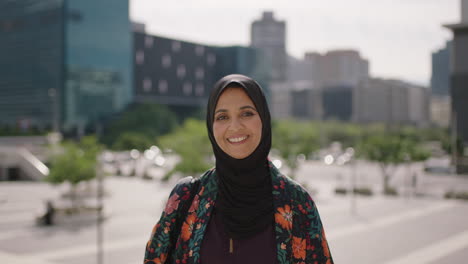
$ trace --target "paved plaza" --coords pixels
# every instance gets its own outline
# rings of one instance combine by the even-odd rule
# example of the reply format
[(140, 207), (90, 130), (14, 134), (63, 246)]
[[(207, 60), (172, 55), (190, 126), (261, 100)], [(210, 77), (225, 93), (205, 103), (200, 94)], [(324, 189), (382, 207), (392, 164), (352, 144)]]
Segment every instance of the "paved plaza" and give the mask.
[[(379, 194), (369, 197), (359, 197), (354, 201), (355, 209), (351, 214), (351, 197), (334, 195), (333, 191), (336, 186), (347, 186), (352, 171), (351, 167), (327, 167), (316, 162), (309, 162), (303, 164), (297, 173), (297, 181), (307, 185), (315, 200), (320, 212), (335, 263), (383, 264), (406, 263), (465, 263), (468, 258), (468, 202), (442, 199), (441, 194), (447, 189), (461, 189), (468, 185), (467, 178), (444, 175), (424, 175), (416, 164), (413, 169), (418, 173), (418, 193), (428, 193), (424, 196), (403, 195), (396, 197), (385, 197)], [(34, 219), (47, 199), (58, 199), (66, 190), (66, 186), (54, 187), (44, 183), (20, 182), (0, 182), (0, 264), (55, 264), (60, 263), (75, 264), (97, 264), (97, 230), (96, 217), (65, 219), (53, 227), (40, 227), (35, 225)], [(105, 180), (106, 197), (104, 202), (106, 218), (103, 225), (104, 239), (104, 264), (142, 264), (145, 245), (153, 226), (158, 219), (168, 195), (175, 182), (163, 183), (157, 180), (144, 180), (140, 178), (111, 176)], [(374, 187), (378, 192), (380, 181), (379, 170), (370, 165), (362, 164), (357, 166), (358, 184)], [(409, 172), (403, 167), (392, 182), (395, 186), (406, 186), (405, 174)], [(92, 181), (87, 187), (92, 190), (96, 183)]]

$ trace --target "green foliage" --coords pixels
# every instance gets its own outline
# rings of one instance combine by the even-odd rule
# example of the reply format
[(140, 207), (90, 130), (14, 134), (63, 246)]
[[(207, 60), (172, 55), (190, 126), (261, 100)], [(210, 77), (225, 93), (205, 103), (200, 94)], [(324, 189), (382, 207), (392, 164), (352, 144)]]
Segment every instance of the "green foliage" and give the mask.
[(414, 136), (413, 132), (398, 131), (397, 133), (383, 133), (374, 135), (361, 142), (358, 147), (358, 155), (367, 159), (378, 163), (382, 169), (383, 183), (383, 187), (384, 193), (393, 195), (394, 193), (389, 185), (389, 182), (392, 176), (393, 176), (389, 169), (391, 165), (397, 165), (405, 162), (416, 161), (422, 161), (429, 158), (430, 153), (420, 147), (416, 141), (417, 140)]
[(133, 132), (124, 132), (124, 133), (120, 135), (112, 146), (113, 151), (114, 150), (124, 150), (137, 149), (141, 151), (143, 151), (148, 148), (155, 144), (155, 142), (149, 138), (149, 137), (144, 134)]
[(164, 179), (168, 179), (173, 173), (178, 172), (188, 175), (195, 175), (204, 171), (211, 167), (207, 161), (212, 153), (211, 146), (208, 137), (205, 122), (193, 119), (187, 119), (182, 126), (178, 128), (172, 133), (163, 136), (159, 138), (159, 143), (163, 149), (171, 149), (181, 157), (181, 162), (177, 164), (175, 168), (167, 174)]
[(468, 200), (468, 191), (449, 191), (445, 193), (444, 197), (447, 199), (455, 199)]
[(53, 156), (51, 162), (51, 167), (49, 175), (44, 180), (53, 184), (60, 184), (66, 182), (70, 183), (71, 185), (75, 185), (82, 181), (86, 181), (92, 179), (96, 176), (96, 158), (101, 149), (101, 147), (94, 136), (83, 137), (80, 143), (68, 142), (62, 143), (60, 147), (63, 151), (63, 153)]
[(42, 136), (46, 134), (47, 133), (46, 129), (42, 128), (42, 129), (36, 126), (32, 126), (26, 130), (21, 130), (18, 126), (6, 125), (0, 125), (0, 136)]
[(136, 133), (150, 139), (155, 139), (160, 136), (170, 132), (177, 126), (177, 118), (174, 113), (169, 110), (166, 106), (146, 103), (135, 106), (122, 114), (120, 118), (114, 121), (107, 126), (106, 127), (102, 142), (109, 146), (113, 146), (120, 147), (121, 143), (115, 145), (116, 142), (122, 134), (129, 132)]
[(343, 123), (338, 122), (334, 121), (329, 121), (322, 124), (323, 128), (323, 132), (326, 136), (327, 143), (329, 144), (336, 141), (341, 143), (344, 148), (351, 147), (355, 146), (359, 139), (361, 132), (361, 127), (355, 124)]
[(371, 136), (361, 143), (358, 147), (358, 155), (372, 161), (381, 163), (385, 165), (398, 164), (408, 161), (420, 161), (425, 160), (429, 157), (429, 153), (421, 148), (417, 143), (414, 138), (410, 137), (405, 138), (401, 136), (397, 136), (390, 134), (383, 134), (385, 133)]
[(280, 151), (281, 156), (292, 170), (291, 176), (294, 177), (294, 171), (298, 165), (297, 156), (300, 154), (308, 155), (319, 148), (319, 137), (317, 129), (310, 123), (288, 120), (286, 121), (280, 121), (273, 123), (272, 132), (272, 147)]

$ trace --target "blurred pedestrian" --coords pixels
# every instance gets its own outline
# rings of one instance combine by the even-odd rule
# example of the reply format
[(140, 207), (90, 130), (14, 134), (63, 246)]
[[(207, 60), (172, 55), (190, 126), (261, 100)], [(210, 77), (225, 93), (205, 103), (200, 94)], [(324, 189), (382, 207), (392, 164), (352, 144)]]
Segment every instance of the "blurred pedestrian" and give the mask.
[(304, 188), (282, 174), (278, 170), (268, 159), (272, 139), (270, 113), (264, 94), (259, 84), (249, 77), (241, 75), (228, 75), (217, 82), (209, 97), (206, 117), (208, 133), (216, 160), (216, 166), (196, 180), (184, 179), (172, 190), (165, 209), (159, 221), (155, 226), (146, 247), (144, 264), (166, 263), (240, 263), (244, 264), (257, 263), (333, 263), (321, 220), (314, 202)]
[(46, 203), (46, 209), (45, 213), (43, 217), (44, 224), (48, 226), (53, 225), (54, 223), (55, 208), (54, 207), (52, 201), (48, 200)]

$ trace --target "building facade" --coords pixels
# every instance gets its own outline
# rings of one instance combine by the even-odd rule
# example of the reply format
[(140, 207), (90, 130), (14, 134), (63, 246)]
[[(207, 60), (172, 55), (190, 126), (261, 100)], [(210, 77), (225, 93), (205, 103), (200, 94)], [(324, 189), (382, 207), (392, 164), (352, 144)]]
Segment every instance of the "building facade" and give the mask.
[(446, 127), (447, 129), (450, 125), (451, 105), (451, 101), (450, 96), (438, 96), (432, 95), (430, 101), (430, 109), (431, 123), (441, 127)]
[(206, 102), (210, 87), (216, 81), (219, 62), (216, 52), (216, 48), (208, 46), (177, 40), (155, 36), (142, 32), (134, 32), (134, 82), (135, 102), (139, 103), (144, 102), (152, 102), (166, 105), (197, 108)]
[(358, 51), (352, 50), (332, 50), (320, 57), (312, 56), (306, 54), (305, 59), (310, 60), (317, 61), (319, 65), (317, 68), (319, 73), (317, 82), (322, 86), (334, 87), (335, 86), (357, 86), (360, 81), (365, 81), (369, 76), (369, 62), (361, 57)]
[(262, 18), (253, 22), (251, 26), (251, 47), (257, 48), (261, 52), (264, 59), (265, 60), (264, 65), (268, 67), (267, 71), (270, 75), (269, 79), (273, 82), (281, 82), (287, 80), (287, 69), (286, 38), (286, 21), (279, 21), (274, 18), (273, 12), (264, 12)]
[(301, 81), (305, 80), (314, 83), (314, 86), (319, 87), (355, 86), (369, 78), (369, 63), (366, 59), (362, 58), (358, 51), (352, 50), (332, 50), (322, 55), (322, 54), (315, 52), (307, 52), (302, 60), (291, 57), (289, 59), (288, 81), (291, 82)]
[(23, 130), (36, 127), (40, 130), (51, 129), (58, 116), (54, 116), (54, 101), (61, 101), (64, 78), (63, 64), (64, 60), (64, 7), (60, 2), (54, 1), (0, 1), (0, 117), (0, 126), (17, 127)]
[(0, 1), (0, 70), (2, 74), (0, 81), (0, 121), (4, 126), (37, 127), (44, 129), (54, 128), (66, 131), (90, 126), (109, 115), (119, 111), (132, 101), (132, 48), (128, 0), (76, 1), (68, 1), (46, 0), (42, 1), (18, 0), (18, 1)]
[(468, 85), (467, 87), (468, 79), (468, 0), (461, 0), (461, 23), (445, 26), (453, 31), (453, 41), (450, 74), (450, 80), (451, 86), (450, 90), (451, 102), (451, 127), (453, 138), (453, 145), (460, 143), (461, 146), (453, 149), (461, 149), (461, 151), (454, 152), (452, 160), (456, 167), (457, 173), (468, 173), (468, 124), (467, 120), (468, 112)]
[(422, 127), (429, 126), (430, 114), (429, 106), (430, 94), (427, 88), (414, 85), (398, 80), (388, 80), (375, 78), (371, 78), (366, 81), (361, 82), (354, 90), (353, 97), (353, 105), (352, 109), (353, 115), (352, 120), (361, 123), (365, 123), (380, 122), (391, 125), (414, 125)]
[(352, 113), (353, 93), (354, 87), (350, 86), (343, 85), (339, 86), (334, 86), (326, 87), (322, 88), (323, 119), (329, 120), (351, 121), (352, 117)]
[(432, 64), (431, 87), (431, 91), (433, 95), (441, 96), (445, 96), (449, 95), (450, 89), (449, 90), (450, 84), (450, 56), (452, 44), (452, 41), (447, 41), (445, 47), (438, 50), (432, 54)]

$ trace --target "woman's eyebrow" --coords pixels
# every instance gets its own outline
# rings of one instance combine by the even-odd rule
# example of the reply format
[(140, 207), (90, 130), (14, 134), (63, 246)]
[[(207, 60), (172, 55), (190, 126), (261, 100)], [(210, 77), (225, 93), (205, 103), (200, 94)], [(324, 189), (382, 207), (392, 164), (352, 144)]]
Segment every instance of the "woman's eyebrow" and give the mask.
[(215, 114), (219, 112), (227, 112), (227, 110), (225, 109), (219, 109), (215, 111)]
[(250, 106), (246, 105), (248, 106), (244, 106), (240, 107), (240, 111), (241, 110), (249, 108), (255, 111), (257, 111), (254, 107)]
[[(251, 109), (257, 112), (257, 111), (254, 107), (247, 105), (248, 106), (243, 106), (238, 109), (242, 110), (247, 109)], [(219, 109), (215, 111), (215, 115), (216, 114), (220, 112), (228, 112), (228, 110), (224, 109)]]

